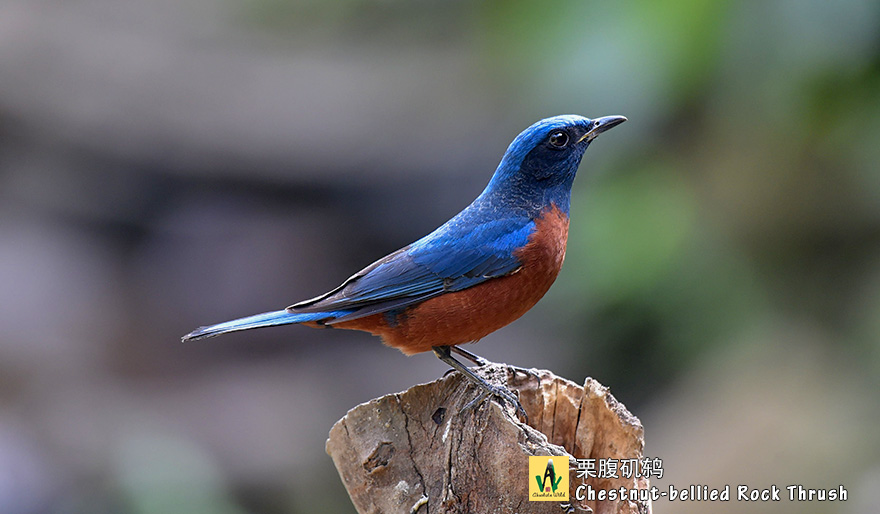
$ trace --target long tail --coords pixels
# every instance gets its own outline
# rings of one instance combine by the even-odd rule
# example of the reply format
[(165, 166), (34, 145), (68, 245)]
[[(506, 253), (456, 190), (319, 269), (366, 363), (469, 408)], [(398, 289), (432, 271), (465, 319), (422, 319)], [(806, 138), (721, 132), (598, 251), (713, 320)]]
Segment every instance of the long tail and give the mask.
[(209, 326), (201, 327), (182, 337), (182, 342), (197, 340), (212, 337), (226, 333), (257, 328), (331, 319), (347, 312), (292, 313), (286, 310), (281, 310), (254, 315)]

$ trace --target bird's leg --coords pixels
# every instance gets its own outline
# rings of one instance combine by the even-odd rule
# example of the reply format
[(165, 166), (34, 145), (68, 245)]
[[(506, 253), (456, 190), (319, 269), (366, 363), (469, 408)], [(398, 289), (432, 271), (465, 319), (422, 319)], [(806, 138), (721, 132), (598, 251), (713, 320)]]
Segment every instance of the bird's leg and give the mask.
[[(454, 345), (449, 345), (442, 348), (447, 348), (451, 351), (455, 352), (461, 355), (474, 363), (476, 366), (481, 367), (485, 366), (491, 363), (490, 361), (466, 350)], [(443, 375), (445, 376), (455, 371), (455, 369), (450, 369)]]
[[(454, 345), (447, 347), (453, 352), (457, 353), (462, 356), (473, 362), (480, 367), (484, 366), (490, 363), (490, 361), (464, 349)], [(536, 376), (535, 373), (528, 369), (516, 366), (505, 364), (508, 368), (512, 369), (516, 372), (531, 376)]]
[(454, 369), (458, 371), (475, 384), (482, 390), (479, 396), (467, 404), (462, 410), (467, 410), (483, 402), (488, 396), (493, 395), (508, 402), (515, 407), (517, 413), (522, 415), (523, 419), (528, 420), (527, 414), (515, 395), (505, 387), (490, 384), (450, 355), (452, 350), (457, 350), (464, 355), (469, 358), (468, 355), (475, 357), (485, 364), (489, 362), (484, 359), (454, 346), (436, 346), (431, 348), (437, 357)]
[(491, 362), (486, 359), (481, 357), (473, 353), (454, 345), (445, 347), (451, 351), (457, 353), (462, 356), (469, 360), (478, 366), (483, 367)]

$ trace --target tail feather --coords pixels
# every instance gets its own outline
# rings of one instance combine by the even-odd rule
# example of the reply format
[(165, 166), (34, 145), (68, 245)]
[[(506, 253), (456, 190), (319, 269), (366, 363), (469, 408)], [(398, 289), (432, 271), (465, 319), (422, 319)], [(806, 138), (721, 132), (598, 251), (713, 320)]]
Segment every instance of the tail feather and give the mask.
[(231, 332), (257, 328), (331, 319), (349, 312), (292, 313), (286, 310), (281, 310), (254, 315), (213, 325), (201, 327), (182, 337), (183, 342), (203, 339)]

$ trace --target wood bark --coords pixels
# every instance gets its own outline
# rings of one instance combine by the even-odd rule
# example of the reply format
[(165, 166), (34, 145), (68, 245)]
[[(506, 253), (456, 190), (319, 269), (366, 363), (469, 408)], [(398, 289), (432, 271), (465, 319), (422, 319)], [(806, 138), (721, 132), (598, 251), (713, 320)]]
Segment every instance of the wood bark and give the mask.
[[(643, 429), (640, 422), (599, 383), (588, 377), (583, 387), (544, 370), (523, 370), (496, 363), (473, 369), (492, 383), (503, 384), (517, 392), (529, 419), (528, 424), (517, 419), (511, 406), (503, 406), (493, 400), (462, 410), (480, 391), (457, 372), (430, 383), (415, 386), (406, 391), (378, 398), (355, 407), (332, 427), (326, 447), (359, 514), (374, 513), (532, 513), (593, 512), (600, 514), (651, 514), (651, 500), (575, 500), (576, 487), (585, 484), (595, 491), (649, 489), (648, 479), (635, 473), (627, 478), (618, 471), (618, 478), (585, 477), (578, 470), (577, 459), (593, 459), (598, 469), (600, 459), (626, 460), (643, 458)], [(569, 460), (570, 501), (529, 501), (528, 456), (567, 456)]]

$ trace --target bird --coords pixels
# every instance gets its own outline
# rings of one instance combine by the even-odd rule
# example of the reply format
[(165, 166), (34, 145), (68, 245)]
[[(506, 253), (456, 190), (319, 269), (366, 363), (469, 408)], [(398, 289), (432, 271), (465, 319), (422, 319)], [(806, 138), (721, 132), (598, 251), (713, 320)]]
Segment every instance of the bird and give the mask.
[(549, 117), (532, 124), (513, 139), (484, 190), (470, 205), (426, 236), (370, 264), (328, 292), (281, 309), (199, 328), (182, 337), (183, 341), (194, 341), (236, 331), (290, 324), (358, 330), (379, 336), (384, 343), (408, 355), (430, 351), (481, 388), (481, 394), (466, 407), (475, 405), (491, 395), (513, 404), (524, 417), (525, 413), (515, 396), (504, 387), (490, 384), (451, 355), (452, 351), (483, 367), (488, 361), (458, 346), (474, 342), (518, 319), (541, 299), (555, 281), (564, 261), (569, 225), (571, 189), (585, 150), (598, 135), (628, 120), (622, 116), (606, 116), (593, 119), (572, 114)]

